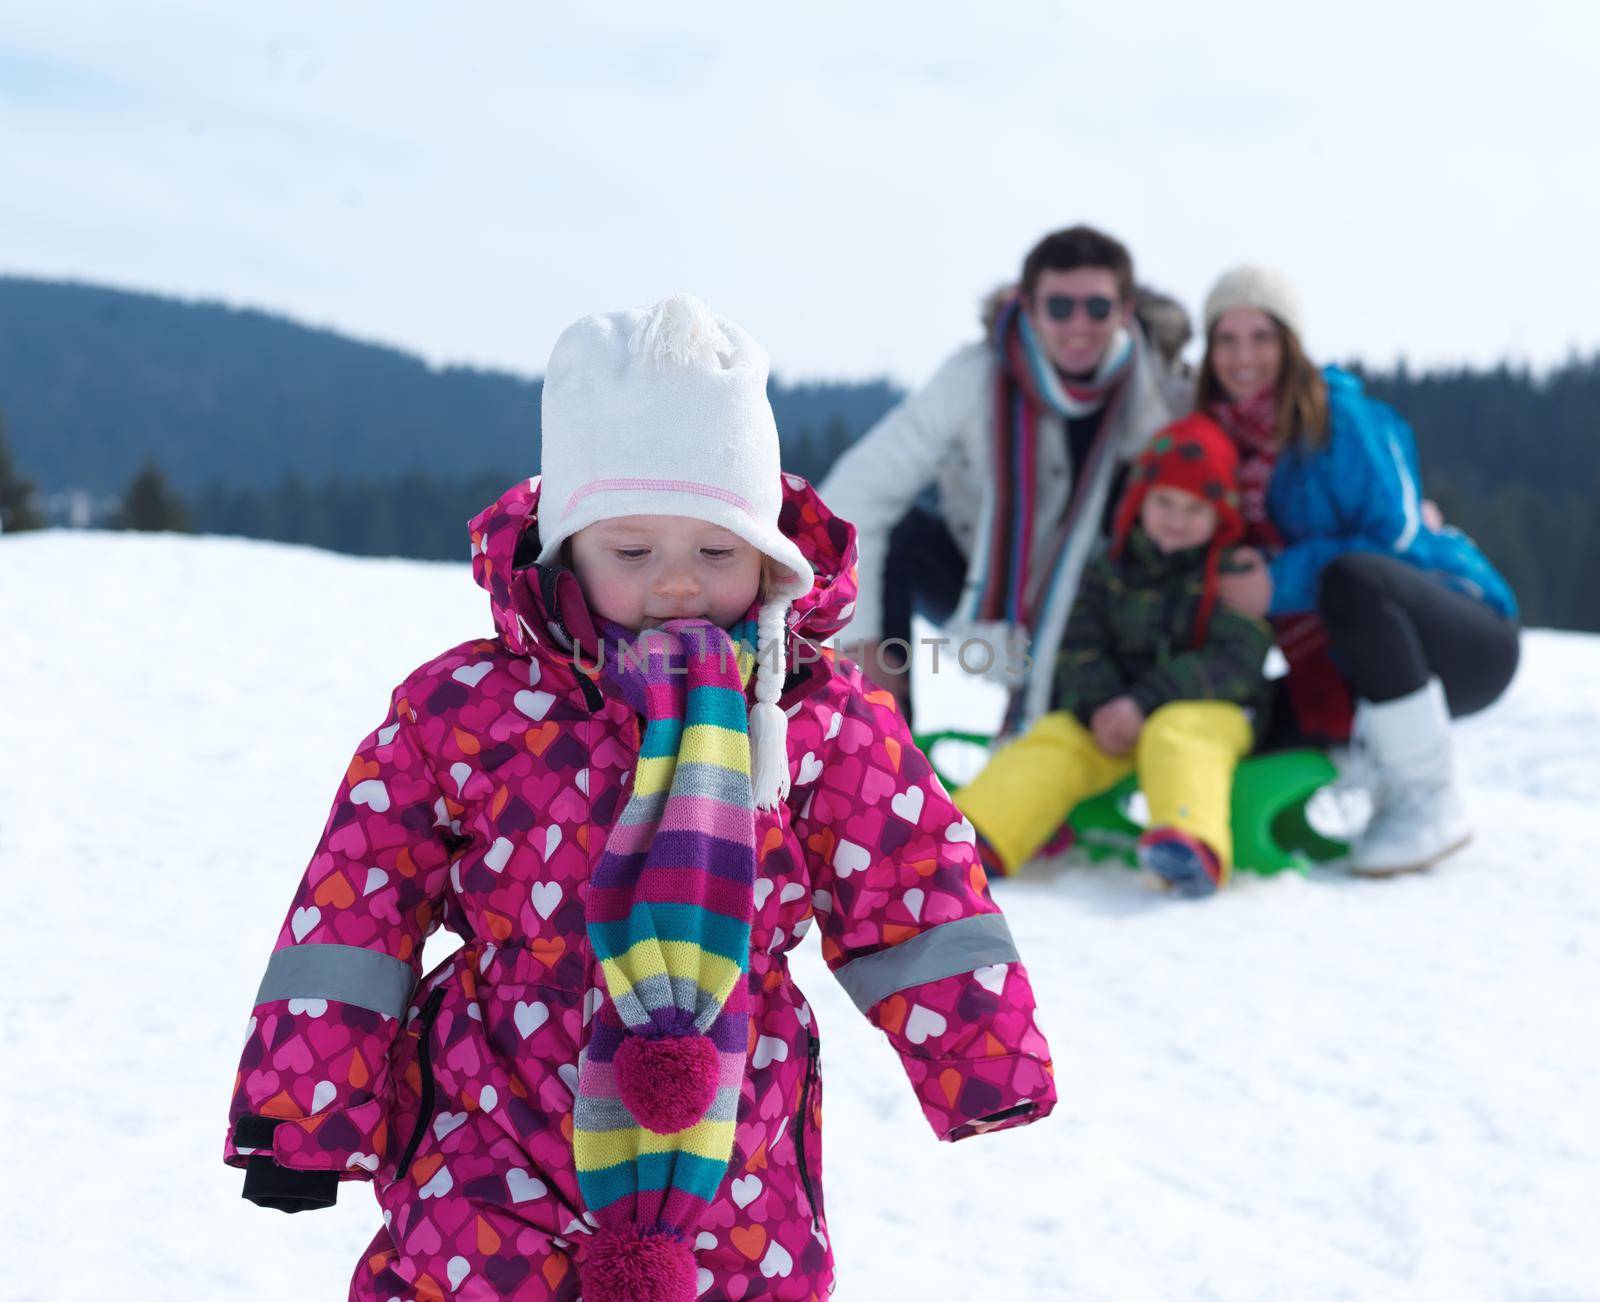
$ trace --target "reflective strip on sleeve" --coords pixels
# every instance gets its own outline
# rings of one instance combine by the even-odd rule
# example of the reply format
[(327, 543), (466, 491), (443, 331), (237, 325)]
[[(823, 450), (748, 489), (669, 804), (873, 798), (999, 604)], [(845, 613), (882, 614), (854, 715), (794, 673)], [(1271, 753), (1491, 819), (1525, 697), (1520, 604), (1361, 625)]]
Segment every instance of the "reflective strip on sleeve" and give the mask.
[(335, 944), (304, 944), (279, 950), (271, 956), (256, 998), (257, 1005), (274, 1000), (301, 999), (335, 1000), (398, 1019), (406, 1010), (416, 978), (410, 964), (378, 952), (354, 946)]
[(907, 988), (997, 964), (1020, 960), (1003, 914), (996, 913), (972, 916), (936, 926), (903, 943), (849, 962), (835, 976), (863, 1014), (887, 996)]

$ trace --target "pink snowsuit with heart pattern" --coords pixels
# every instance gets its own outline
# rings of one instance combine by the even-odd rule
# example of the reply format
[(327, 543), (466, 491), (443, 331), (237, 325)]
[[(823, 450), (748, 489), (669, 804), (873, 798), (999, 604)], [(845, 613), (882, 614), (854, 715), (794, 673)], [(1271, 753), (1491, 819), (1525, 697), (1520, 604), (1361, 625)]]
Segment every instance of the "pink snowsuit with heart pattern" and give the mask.
[[(246, 1197), (288, 1210), (331, 1204), (339, 1181), (371, 1179), (385, 1219), (354, 1273), (351, 1299), (575, 1299), (588, 1233), (570, 1146), (577, 1061), (602, 983), (585, 941), (584, 891), (635, 772), (641, 722), (627, 705), (573, 666), (570, 644), (589, 619), (573, 574), (536, 565), (536, 481), (517, 484), (471, 523), (474, 578), (489, 591), (498, 637), (461, 644), (418, 669), (394, 692), (388, 718), (356, 751), (278, 938), (254, 1008), (230, 1114), (225, 1160), (246, 1169)], [(976, 858), (972, 832), (913, 743), (893, 703), (852, 665), (827, 653), (791, 673), (784, 692), (793, 793), (775, 812), (757, 814), (758, 871), (750, 959), (751, 1047), (728, 1174), (695, 1243), (704, 1299), (821, 1299), (834, 1287), (821, 1187), (819, 1039), (810, 1008), (789, 974), (786, 953), (819, 923), (825, 960), (857, 1004), (888, 1036), (937, 1135), (946, 1140), (1043, 1118), (1056, 1102), (1048, 1049), (1035, 1024), (1033, 994)], [(847, 620), (854, 593), (854, 529), (831, 516), (806, 482), (788, 475), (780, 524), (816, 569), (818, 585), (791, 610), (793, 636), (820, 644)], [(463, 945), (419, 981), (423, 940), (441, 925), (462, 937)]]

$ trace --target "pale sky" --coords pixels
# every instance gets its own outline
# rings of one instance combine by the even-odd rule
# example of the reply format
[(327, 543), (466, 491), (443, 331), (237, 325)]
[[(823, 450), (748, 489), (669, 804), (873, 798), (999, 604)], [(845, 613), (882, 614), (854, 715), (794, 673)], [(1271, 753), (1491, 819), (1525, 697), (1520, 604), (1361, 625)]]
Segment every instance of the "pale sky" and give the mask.
[(1275, 263), (1299, 283), (1314, 356), (1428, 364), (1513, 358), (1543, 364), (1600, 347), (1599, 8), (1581, 3), (1127, 4), (992, 3), (604, 4), (293, 0), (251, 7), (184, 0), (0, 0), (0, 272), (85, 280), (265, 309), (446, 360), (538, 373), (559, 330), (576, 317), (692, 289), (765, 342), (784, 378), (888, 376), (914, 385), (976, 330), (975, 304), (1046, 230), (1087, 219), (1128, 242), (1142, 277), (1197, 308), (1215, 275), (1238, 260)]

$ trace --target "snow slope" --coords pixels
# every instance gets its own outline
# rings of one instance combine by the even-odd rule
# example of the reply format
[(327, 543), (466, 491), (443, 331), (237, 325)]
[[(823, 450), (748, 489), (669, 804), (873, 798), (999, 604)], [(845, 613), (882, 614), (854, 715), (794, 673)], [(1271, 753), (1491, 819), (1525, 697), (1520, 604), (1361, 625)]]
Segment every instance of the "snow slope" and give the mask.
[[(1070, 863), (997, 887), (1037, 989), (1064, 1101), (1042, 1125), (946, 1147), (931, 1139), (894, 1057), (828, 976), (812, 942), (794, 965), (825, 1030), (828, 1210), (841, 1269), (838, 1297), (1155, 1299), (1600, 1298), (1600, 1266), (1592, 1219), (1600, 1194), (1600, 885), (1592, 811), (1600, 790), (1600, 639), (1536, 631), (1508, 700), (1460, 729), (1461, 755), (1481, 834), (1436, 875), (1374, 885), (1337, 876), (1245, 882), (1214, 900), (1194, 905), (1154, 897), (1131, 872)], [(351, 749), (383, 713), (391, 684), (432, 653), (488, 628), (487, 606), (463, 565), (368, 561), (249, 541), (55, 533), (0, 538), (0, 874), (11, 906), (0, 917), (8, 989), (0, 1008), (4, 1137), (0, 1142), (0, 1221), (11, 1244), (0, 1295), (17, 1299), (340, 1297), (377, 1216), (367, 1191), (347, 1185), (337, 1209), (290, 1218), (246, 1205), (218, 1157), (236, 1053), (264, 961)], [(944, 677), (938, 705), (953, 722), (987, 708), (983, 693)]]

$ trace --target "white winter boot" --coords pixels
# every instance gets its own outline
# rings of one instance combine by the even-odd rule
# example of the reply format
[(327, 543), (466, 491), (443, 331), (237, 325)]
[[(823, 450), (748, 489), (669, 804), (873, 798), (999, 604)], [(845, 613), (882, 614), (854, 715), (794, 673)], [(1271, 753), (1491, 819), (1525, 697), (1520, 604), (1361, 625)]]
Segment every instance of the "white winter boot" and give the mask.
[(1356, 732), (1370, 759), (1375, 776), (1372, 818), (1350, 854), (1350, 870), (1357, 875), (1378, 877), (1423, 870), (1465, 845), (1472, 834), (1453, 776), (1451, 722), (1441, 682), (1433, 678), (1421, 689), (1403, 698), (1379, 704), (1361, 702), (1357, 711)]

